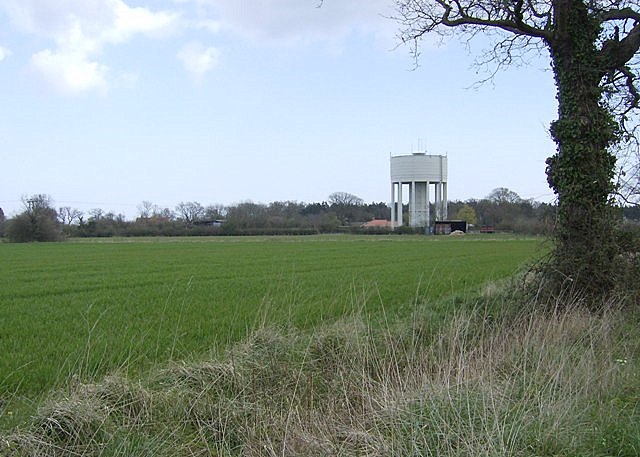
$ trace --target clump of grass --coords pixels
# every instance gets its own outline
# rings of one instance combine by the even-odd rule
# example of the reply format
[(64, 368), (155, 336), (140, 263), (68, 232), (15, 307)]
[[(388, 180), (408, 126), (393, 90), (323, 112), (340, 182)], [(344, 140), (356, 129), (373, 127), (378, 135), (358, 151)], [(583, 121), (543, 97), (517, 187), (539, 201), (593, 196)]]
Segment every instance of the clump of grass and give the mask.
[(86, 384), (72, 382), (67, 391), (58, 391), (37, 409), (26, 431), (19, 431), (4, 439), (7, 452), (12, 451), (9, 455), (91, 455), (111, 441), (119, 429), (133, 430), (146, 427), (150, 419), (151, 395), (141, 385), (132, 383), (120, 376), (110, 375), (100, 383)]
[(97, 401), (101, 409), (105, 411), (110, 419), (119, 424), (130, 426), (143, 425), (150, 420), (152, 396), (140, 383), (133, 383), (120, 376), (109, 375), (102, 382), (91, 384), (78, 384), (74, 396), (81, 400)]
[(30, 423), (0, 439), (0, 456), (48, 455), (297, 456), (381, 456), (396, 455), (473, 456), (638, 455), (640, 448), (640, 371), (638, 361), (640, 350), (639, 314), (611, 307), (596, 315), (576, 306), (544, 307), (545, 312), (535, 312), (532, 304), (523, 303), (521, 312), (492, 289), (491, 298), (462, 308), (438, 327), (426, 319), (430, 312), (417, 308), (411, 317), (374, 327), (362, 315), (351, 316), (308, 332), (262, 327), (218, 358), (175, 362), (151, 374), (144, 382), (133, 383), (117, 375), (91, 385), (78, 384), (46, 403)]

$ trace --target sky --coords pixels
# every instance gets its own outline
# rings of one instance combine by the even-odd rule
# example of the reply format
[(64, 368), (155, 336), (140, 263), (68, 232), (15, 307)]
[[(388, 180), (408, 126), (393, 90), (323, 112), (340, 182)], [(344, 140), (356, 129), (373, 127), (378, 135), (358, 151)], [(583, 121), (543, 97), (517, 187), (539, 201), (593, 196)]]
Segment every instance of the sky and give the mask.
[(449, 200), (482, 198), (498, 187), (507, 187), (523, 197), (549, 202), (555, 199), (545, 179), (545, 159), (556, 151), (548, 129), (557, 112), (555, 90), (547, 55), (497, 74), (491, 82), (477, 87), (476, 83), (488, 76), (471, 64), (488, 43), (475, 41), (469, 49), (455, 40), (442, 43), (429, 36), (423, 43), (417, 68), (408, 48), (397, 37), (399, 26), (393, 19), (392, 0), (325, 0), (320, 8), (315, 0), (0, 0), (0, 206), (8, 217), (23, 211), (23, 198), (35, 194), (49, 194), (56, 207), (69, 206), (86, 212), (95, 207), (134, 219), (143, 200), (171, 210), (182, 201), (229, 205), (246, 201), (265, 203), (276, 201), (322, 202), (333, 192), (349, 192), (369, 202), (390, 201), (389, 156), (418, 152), (447, 155)]

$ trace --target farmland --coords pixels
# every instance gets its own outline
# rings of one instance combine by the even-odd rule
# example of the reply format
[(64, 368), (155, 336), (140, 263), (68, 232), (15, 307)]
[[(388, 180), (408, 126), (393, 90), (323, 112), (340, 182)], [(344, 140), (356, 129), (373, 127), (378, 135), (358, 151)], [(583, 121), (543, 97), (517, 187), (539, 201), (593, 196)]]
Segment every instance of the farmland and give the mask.
[(107, 456), (418, 455), (471, 456), (490, 455), (638, 455), (640, 321), (637, 310), (612, 300), (602, 313), (591, 313), (572, 301), (543, 303), (536, 297), (513, 293), (504, 279), (548, 250), (544, 240), (502, 237), (316, 236), (284, 238), (214, 238), (74, 241), (58, 244), (1, 245), (0, 334), (2, 396), (0, 400), (0, 456)]
[(363, 237), (318, 236), (283, 238), (224, 238), (72, 241), (52, 244), (0, 244), (0, 384), (2, 396), (35, 397), (74, 376), (96, 378), (119, 369), (131, 375), (168, 361), (211, 352), (216, 353), (266, 321), (282, 327), (308, 328), (321, 321), (333, 320), (356, 309), (375, 318), (408, 313), (416, 303), (432, 308), (435, 317), (452, 297), (474, 292), (485, 282), (507, 276), (547, 248), (540, 239), (487, 238)]

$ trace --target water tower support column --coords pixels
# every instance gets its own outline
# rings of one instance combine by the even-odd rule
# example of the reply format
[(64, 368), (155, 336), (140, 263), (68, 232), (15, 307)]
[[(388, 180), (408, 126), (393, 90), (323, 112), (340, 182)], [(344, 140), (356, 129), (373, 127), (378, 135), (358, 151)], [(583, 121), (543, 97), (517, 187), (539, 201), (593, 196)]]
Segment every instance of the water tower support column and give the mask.
[(416, 185), (415, 181), (411, 181), (409, 185), (410, 185), (409, 190), (409, 217), (410, 225), (414, 226), (416, 218)]
[(448, 209), (447, 188), (447, 182), (443, 182), (442, 184), (443, 192), (443, 219), (446, 220), (448, 219)]
[(397, 208), (398, 214), (398, 226), (402, 226), (403, 224), (403, 202), (402, 187), (403, 183), (399, 181), (398, 186), (398, 210)]
[(430, 199), (429, 190), (430, 184), (427, 180), (426, 185), (426, 194), (425, 198), (426, 204), (426, 227), (430, 227)]
[(441, 186), (439, 182), (435, 183), (435, 207), (436, 215), (435, 213), (436, 219), (437, 221), (442, 220), (442, 211), (441, 213), (442, 205), (442, 201)]
[(391, 224), (392, 230), (395, 226), (396, 218), (396, 209), (395, 188), (395, 184), (393, 181), (391, 184), (391, 199), (390, 203), (391, 209), (391, 220), (392, 226)]

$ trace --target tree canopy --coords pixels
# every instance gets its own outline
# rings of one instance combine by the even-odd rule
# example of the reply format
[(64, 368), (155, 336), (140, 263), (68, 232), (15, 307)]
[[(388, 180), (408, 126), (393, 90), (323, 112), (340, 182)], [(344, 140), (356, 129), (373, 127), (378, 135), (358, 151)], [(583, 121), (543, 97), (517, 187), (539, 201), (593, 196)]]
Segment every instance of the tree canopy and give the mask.
[(22, 242), (39, 241), (58, 241), (61, 237), (61, 231), (57, 218), (57, 214), (50, 197), (44, 194), (39, 194), (23, 198), (24, 211), (9, 221), (6, 231), (8, 238), (12, 241)]

